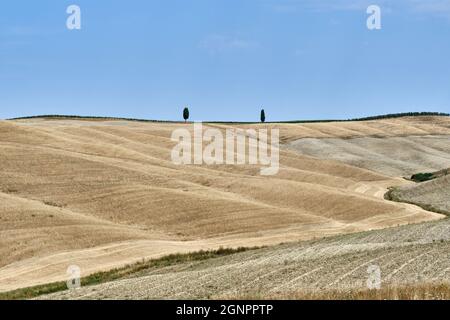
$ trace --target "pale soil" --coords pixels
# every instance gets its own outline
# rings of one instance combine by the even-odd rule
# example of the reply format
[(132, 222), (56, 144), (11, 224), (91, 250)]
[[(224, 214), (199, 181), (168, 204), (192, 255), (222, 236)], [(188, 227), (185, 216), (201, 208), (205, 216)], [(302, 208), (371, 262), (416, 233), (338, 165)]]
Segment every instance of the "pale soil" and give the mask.
[[(450, 283), (450, 219), (348, 235), (343, 235), (321, 240), (298, 243), (292, 243), (199, 262), (181, 264), (163, 268), (154, 268), (130, 278), (40, 297), (44, 299), (156, 299), (257, 298), (286, 298), (301, 297), (303, 292), (319, 296), (326, 296), (328, 292), (342, 292), (346, 294), (355, 290), (367, 290), (368, 266), (377, 265), (381, 270), (382, 289), (418, 285), (426, 283)], [(346, 295), (334, 295), (334, 299), (344, 298)]]
[[(170, 152), (175, 143), (169, 139), (173, 129), (187, 126), (183, 124), (145, 123), (122, 121), (35, 120), (3, 121), (0, 125), (0, 291), (66, 279), (65, 269), (72, 264), (80, 265), (84, 275), (142, 259), (173, 253), (216, 248), (220, 246), (254, 246), (309, 239), (438, 219), (443, 217), (411, 205), (384, 201), (383, 195), (389, 186), (410, 184), (406, 181), (334, 161), (314, 159), (286, 149), (281, 150), (281, 173), (272, 177), (261, 177), (256, 166), (175, 166), (170, 159)], [(278, 127), (283, 141), (288, 142), (304, 137), (341, 138), (371, 136), (450, 135), (450, 122), (449, 118), (427, 117), (350, 123), (250, 125), (244, 127)], [(230, 127), (225, 125), (210, 125), (219, 128)]]
[(300, 153), (306, 155), (322, 159), (333, 159), (339, 161), (358, 167), (368, 169), (391, 176), (397, 177), (404, 176), (409, 178), (413, 173), (428, 172), (433, 172), (450, 166), (450, 154), (449, 150), (450, 140), (450, 135), (434, 136), (436, 135), (427, 135), (425, 136), (389, 137), (362, 137), (345, 139), (327, 138), (321, 139), (311, 138), (301, 139), (290, 143), (289, 145)]
[(396, 200), (408, 202), (426, 206), (431, 206), (440, 212), (444, 212), (450, 215), (450, 175), (445, 175), (447, 176), (440, 177), (433, 180), (424, 182), (417, 184), (396, 188), (392, 193), (392, 195)]

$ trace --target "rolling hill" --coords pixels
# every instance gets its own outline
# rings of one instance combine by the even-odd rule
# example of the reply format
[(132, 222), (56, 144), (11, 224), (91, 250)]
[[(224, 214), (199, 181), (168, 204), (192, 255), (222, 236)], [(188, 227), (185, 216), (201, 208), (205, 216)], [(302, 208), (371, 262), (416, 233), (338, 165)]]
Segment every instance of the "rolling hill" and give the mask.
[[(385, 168), (398, 168), (400, 153), (382, 158), (382, 168), (337, 161), (332, 157), (312, 156), (290, 146), (304, 138), (345, 140), (377, 137), (380, 141), (401, 138), (404, 145), (421, 151), (423, 141), (416, 136), (429, 137), (429, 145), (436, 153), (424, 154), (414, 160), (414, 169), (442, 169), (449, 158), (445, 151), (450, 149), (446, 137), (450, 135), (450, 121), (448, 117), (428, 116), (367, 121), (296, 124), (245, 124), (239, 128), (279, 128), (283, 144), (280, 154), (281, 167), (278, 176), (259, 176), (259, 167), (249, 165), (235, 166), (177, 166), (170, 160), (170, 152), (175, 143), (169, 138), (175, 128), (191, 128), (189, 124), (140, 122), (120, 120), (70, 119), (49, 119), (41, 118), (0, 122), (0, 292), (66, 279), (67, 265), (78, 264), (84, 275), (138, 261), (174, 253), (228, 247), (269, 245), (386, 228), (394, 226), (443, 219), (442, 215), (426, 211), (414, 205), (390, 202), (382, 198), (388, 187), (412, 184)], [(358, 148), (366, 148), (368, 155), (383, 147), (376, 144), (362, 144)], [(207, 127), (223, 130), (237, 126), (230, 124), (203, 124)]]
[[(335, 299), (357, 290), (367, 290), (368, 268), (374, 264), (381, 269), (382, 287), (396, 288), (406, 286), (418, 286), (431, 287), (450, 283), (450, 219), (438, 221), (354, 234), (337, 236), (326, 239), (279, 245), (197, 262), (189, 262), (176, 264), (165, 267), (156, 267), (133, 274), (123, 279), (102, 284), (43, 296), (44, 299), (210, 299), (234, 299), (289, 298), (313, 296), (326, 297), (328, 292), (332, 292), (331, 296)], [(435, 292), (430, 290), (424, 298), (431, 298)]]
[(429, 210), (450, 215), (450, 175), (443, 175), (432, 180), (413, 185), (393, 188), (389, 195), (393, 200), (415, 204)]

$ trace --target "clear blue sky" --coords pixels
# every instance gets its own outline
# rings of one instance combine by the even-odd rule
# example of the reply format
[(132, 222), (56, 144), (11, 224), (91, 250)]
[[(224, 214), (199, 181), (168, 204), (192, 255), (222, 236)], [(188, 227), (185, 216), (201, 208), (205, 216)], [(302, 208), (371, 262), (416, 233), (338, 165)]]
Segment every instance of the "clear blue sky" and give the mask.
[[(408, 111), (450, 111), (450, 0), (233, 0), (74, 0), (2, 1), (0, 12), (0, 118), (45, 114), (68, 114), (180, 120), (183, 106), (189, 106), (192, 120), (258, 120), (260, 107), (264, 107), (268, 120), (345, 118)], [(378, 4), (382, 10), (382, 30), (370, 32), (366, 26), (368, 4)], [(71, 31), (66, 28), (66, 8), (72, 4), (80, 5), (82, 15), (82, 29)]]

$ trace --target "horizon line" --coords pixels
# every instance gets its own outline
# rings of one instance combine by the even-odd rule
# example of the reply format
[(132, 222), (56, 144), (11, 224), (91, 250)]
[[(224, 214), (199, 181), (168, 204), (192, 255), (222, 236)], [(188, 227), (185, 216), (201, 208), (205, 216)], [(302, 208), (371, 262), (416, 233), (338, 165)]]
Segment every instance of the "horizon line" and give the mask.
[[(339, 119), (321, 119), (299, 120), (289, 120), (267, 121), (263, 122), (268, 124), (281, 123), (309, 123), (332, 122), (368, 121), (373, 120), (395, 118), (421, 116), (450, 116), (450, 113), (436, 112), (403, 112), (401, 113), (397, 113), (377, 115), (357, 118)], [(146, 122), (169, 123), (186, 123), (184, 120), (165, 120), (147, 119), (123, 117), (105, 116), (87, 116), (75, 115), (53, 114), (47, 115), (40, 115), (26, 116), (3, 119), (3, 121), (8, 121), (32, 119), (59, 118), (87, 119), (106, 120), (118, 120), (131, 121)], [(198, 121), (204, 123), (225, 123), (244, 124), (254, 124), (261, 123), (261, 121)], [(191, 123), (196, 122), (196, 121), (187, 121), (187, 123)]]

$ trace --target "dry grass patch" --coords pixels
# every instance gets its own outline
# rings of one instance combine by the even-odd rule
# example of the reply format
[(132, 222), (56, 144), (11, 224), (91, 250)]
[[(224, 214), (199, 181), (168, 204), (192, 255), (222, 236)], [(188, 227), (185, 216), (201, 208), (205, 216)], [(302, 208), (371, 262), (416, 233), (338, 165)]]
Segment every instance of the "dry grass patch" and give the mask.
[[(206, 250), (184, 254), (173, 254), (157, 259), (146, 260), (108, 271), (95, 273), (81, 279), (81, 286), (90, 286), (130, 277), (132, 277), (140, 272), (154, 268), (161, 268), (173, 265), (216, 258), (246, 251), (260, 249), (260, 247), (246, 248), (241, 247), (237, 248), (220, 248), (217, 250)], [(32, 299), (44, 295), (67, 290), (67, 282), (56, 282), (53, 283), (15, 290), (8, 292), (0, 293), (0, 300), (11, 300)]]
[(312, 292), (306, 291), (300, 291), (280, 294), (278, 295), (268, 296), (263, 293), (249, 296), (238, 296), (237, 299), (265, 299), (288, 300), (450, 300), (450, 283), (426, 283), (425, 284), (421, 284), (402, 286), (389, 285), (383, 287), (379, 290), (359, 289), (353, 289), (342, 291), (337, 290), (327, 291), (316, 291)]

